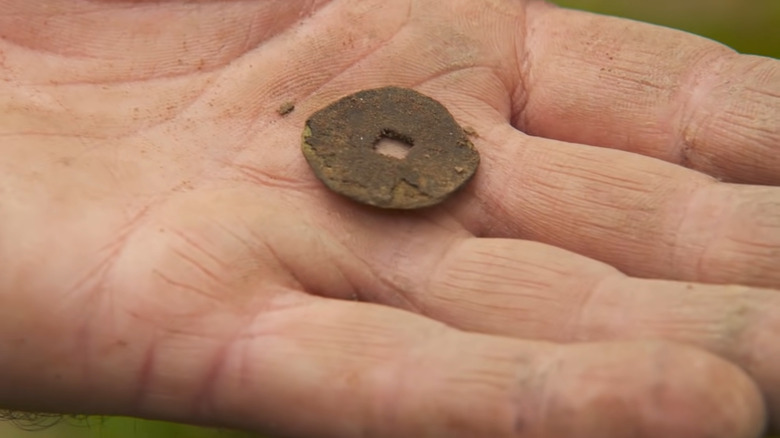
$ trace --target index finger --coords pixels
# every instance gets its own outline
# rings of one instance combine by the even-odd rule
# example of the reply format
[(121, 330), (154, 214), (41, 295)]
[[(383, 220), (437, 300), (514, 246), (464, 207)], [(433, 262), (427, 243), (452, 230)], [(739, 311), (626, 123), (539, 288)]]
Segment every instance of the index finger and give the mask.
[(518, 56), (526, 60), (519, 109), (512, 121), (516, 127), (532, 135), (631, 151), (687, 166), (726, 180), (751, 183), (780, 184), (780, 62), (769, 58), (741, 55), (722, 45), (688, 33), (622, 19), (557, 8), (541, 2), (533, 2), (528, 9), (525, 43)]
[[(281, 289), (273, 300), (245, 307), (242, 313), (213, 311), (200, 320), (179, 308), (150, 318), (147, 325), (139, 325), (135, 312), (94, 315), (96, 321), (110, 315), (112, 328), (85, 335), (68, 328), (69, 319), (54, 317), (49, 323), (64, 324), (57, 336), (61, 349), (42, 348), (35, 340), (49, 340), (52, 336), (29, 336), (30, 342), (1, 343), (9, 353), (0, 355), (0, 405), (38, 410), (66, 407), (81, 412), (155, 416), (162, 419), (224, 425), (294, 437), (558, 437), (601, 437), (605, 438), (691, 436), (746, 438), (758, 436), (765, 422), (765, 409), (755, 384), (737, 367), (703, 351), (679, 345), (649, 342), (557, 345), (459, 331), (416, 314), (384, 306), (321, 298)], [(50, 326), (34, 323), (24, 333), (40, 334)], [(124, 347), (116, 349), (120, 332)], [(90, 397), (84, 397), (84, 388), (90, 388)]]

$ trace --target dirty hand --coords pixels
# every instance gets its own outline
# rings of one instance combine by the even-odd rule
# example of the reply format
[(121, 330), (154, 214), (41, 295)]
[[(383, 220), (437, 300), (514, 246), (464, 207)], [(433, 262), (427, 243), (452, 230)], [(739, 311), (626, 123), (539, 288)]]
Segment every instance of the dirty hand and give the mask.
[[(0, 10), (0, 130), (0, 406), (19, 410), (120, 414), (226, 426), (300, 437), (584, 437), (757, 436), (766, 421), (780, 421), (780, 163), (780, 63), (737, 54), (712, 42), (680, 32), (518, 0), (388, 1), (143, 2), (139, 3), (6, 0)], [(324, 189), (302, 157), (299, 139), (308, 114), (349, 93), (390, 84), (413, 88), (444, 103), (461, 125), (472, 127), (482, 162), (474, 181), (444, 204), (422, 211), (395, 213), (362, 207)]]

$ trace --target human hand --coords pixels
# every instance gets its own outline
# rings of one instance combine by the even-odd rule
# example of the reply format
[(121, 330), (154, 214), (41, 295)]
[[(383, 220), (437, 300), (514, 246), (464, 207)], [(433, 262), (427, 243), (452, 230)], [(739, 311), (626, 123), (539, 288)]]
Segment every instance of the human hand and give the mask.
[[(287, 1), (158, 3), (5, 2), (0, 20), (3, 109), (0, 172), (0, 405), (15, 409), (131, 415), (250, 429), (293, 436), (407, 436), (490, 437), (757, 436), (766, 418), (780, 419), (780, 297), (780, 196), (779, 69), (777, 61), (736, 55), (717, 44), (675, 31), (555, 8), (539, 2), (466, 0), (442, 2)], [(361, 207), (327, 191), (313, 176), (299, 150), (305, 117), (333, 100), (354, 91), (392, 84), (411, 87), (442, 101), (461, 123), (475, 128), (482, 164), (473, 182), (445, 204), (424, 211), (395, 213)], [(296, 111), (281, 117), (276, 108), (294, 100)]]

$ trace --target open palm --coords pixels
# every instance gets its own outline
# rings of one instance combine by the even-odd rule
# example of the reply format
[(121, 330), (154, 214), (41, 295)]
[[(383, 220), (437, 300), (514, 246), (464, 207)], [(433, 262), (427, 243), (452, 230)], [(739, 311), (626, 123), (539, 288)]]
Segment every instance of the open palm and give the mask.
[[(124, 3), (52, 2), (45, 4), (8, 0), (0, 15), (2, 131), (0, 145), (0, 405), (15, 409), (120, 414), (229, 426), (294, 436), (503, 437), (756, 436), (767, 421), (780, 420), (780, 292), (780, 194), (780, 68), (776, 61), (737, 55), (714, 43), (674, 31), (521, 1), (313, 1)], [(444, 103), (461, 125), (471, 127), (483, 162), (473, 182), (442, 205), (417, 211), (391, 212), (358, 205), (328, 191), (314, 176), (299, 150), (303, 125), (309, 114), (346, 94), (389, 84), (413, 88)], [(289, 102), (296, 106), (290, 115), (276, 110)]]

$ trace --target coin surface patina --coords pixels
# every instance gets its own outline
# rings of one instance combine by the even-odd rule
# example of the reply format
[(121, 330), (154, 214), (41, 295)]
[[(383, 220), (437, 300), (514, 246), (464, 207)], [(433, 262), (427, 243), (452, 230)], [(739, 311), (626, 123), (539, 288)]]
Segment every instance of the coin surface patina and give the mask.
[[(317, 177), (331, 190), (359, 202), (387, 209), (412, 209), (430, 206), (439, 203), (466, 183), (474, 174), (479, 164), (479, 155), (466, 134), (443, 105), (431, 98), (410, 89), (395, 87), (387, 87), (362, 91), (345, 97), (316, 112), (306, 121), (302, 142), (303, 154)], [(405, 157), (399, 158), (379, 153), (376, 148), (382, 139), (389, 139), (404, 143), (410, 147)]]

